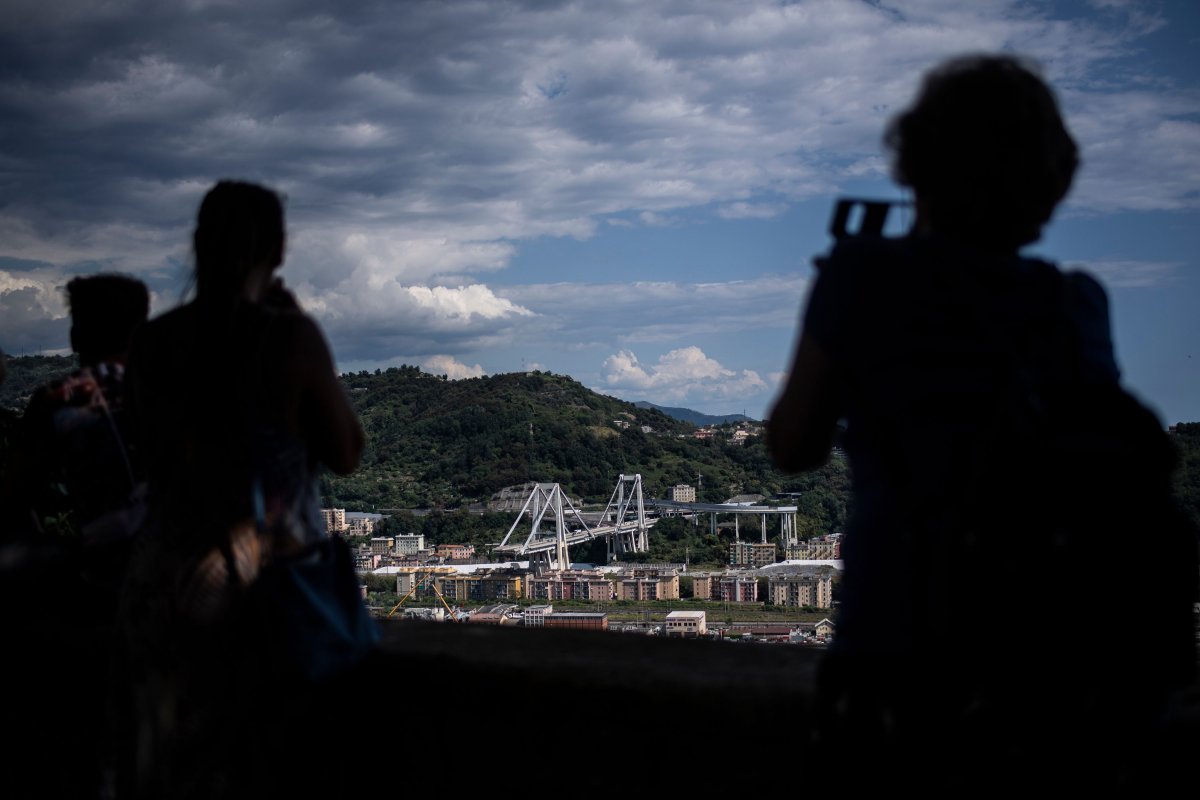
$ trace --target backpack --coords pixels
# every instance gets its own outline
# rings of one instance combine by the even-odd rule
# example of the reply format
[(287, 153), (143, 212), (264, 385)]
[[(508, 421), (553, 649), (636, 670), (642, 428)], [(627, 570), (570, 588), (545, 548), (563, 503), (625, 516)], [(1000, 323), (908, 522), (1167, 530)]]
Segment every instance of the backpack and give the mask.
[[(1179, 455), (1158, 417), (1118, 382), (1085, 381), (1082, 345), (1065, 307), (1067, 277), (1054, 268), (1044, 272), (1051, 312), (1033, 347), (1007, 342), (1008, 365), (995, 400), (1000, 411), (986, 418), (975, 432), (975, 447), (956, 479), (961, 501), (955, 529), (941, 531), (946, 571), (942, 598), (948, 627), (960, 632), (979, 658), (1015, 675), (1023, 666), (995, 657), (997, 634), (1012, 624), (1017, 608), (1032, 614), (1019, 637), (1046, 662), (1041, 676), (1061, 679), (1062, 685), (1091, 684), (1097, 688), (1112, 680), (1152, 695), (1191, 684), (1196, 674), (1195, 605), (1200, 567), (1197, 529), (1173, 497), (1172, 482)], [(1094, 657), (1108, 642), (1137, 641), (1111, 656)], [(1003, 353), (998, 336), (990, 340)]]

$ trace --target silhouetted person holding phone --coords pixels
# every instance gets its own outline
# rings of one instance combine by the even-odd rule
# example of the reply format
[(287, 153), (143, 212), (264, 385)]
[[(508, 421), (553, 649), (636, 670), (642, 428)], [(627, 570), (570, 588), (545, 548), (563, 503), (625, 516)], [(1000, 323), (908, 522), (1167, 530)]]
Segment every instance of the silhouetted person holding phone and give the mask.
[[(910, 233), (894, 239), (875, 232), (844, 236), (819, 266), (786, 385), (770, 413), (767, 440), (778, 467), (792, 472), (817, 467), (828, 457), (840, 419), (854, 483), (853, 509), (843, 545), (844, 570), (837, 634), (824, 665), (820, 690), (821, 734), (841, 785), (1012, 789), (1035, 779), (1060, 788), (1138, 785), (1174, 692), (1192, 681), (1196, 657), (1189, 609), (1196, 582), (1196, 539), (1169, 503), (1172, 449), (1155, 417), (1120, 388), (1104, 289), (1090, 276), (1018, 254), (1037, 238), (1071, 185), (1079, 157), (1049, 88), (1020, 58), (984, 55), (953, 59), (929, 72), (914, 104), (894, 119), (886, 133), (896, 179), (915, 193), (915, 218)], [(1128, 596), (1116, 588), (1131, 563), (1121, 557), (1120, 544), (1135, 542), (1153, 562)]]
[(149, 322), (135, 345), (130, 367), (134, 408), (149, 477), (149, 513), (131, 564), (123, 621), (128, 643), (135, 714), (132, 723), (133, 784), (139, 796), (226, 797), (266, 789), (255, 781), (282, 782), (296, 765), (321, 766), (306, 757), (318, 744), (280, 722), (303, 710), (307, 697), (281, 671), (286, 665), (271, 652), (271, 627), (286, 627), (282, 619), (269, 620), (258, 630), (249, 623), (257, 610), (248, 599), (270, 563), (309, 552), (327, 540), (319, 512), (318, 473), (323, 467), (345, 475), (357, 466), (365, 439), (359, 421), (340, 383), (324, 335), (276, 275), (284, 260), (285, 230), (281, 197), (261, 185), (222, 180), (204, 196), (194, 233), (195, 299)]

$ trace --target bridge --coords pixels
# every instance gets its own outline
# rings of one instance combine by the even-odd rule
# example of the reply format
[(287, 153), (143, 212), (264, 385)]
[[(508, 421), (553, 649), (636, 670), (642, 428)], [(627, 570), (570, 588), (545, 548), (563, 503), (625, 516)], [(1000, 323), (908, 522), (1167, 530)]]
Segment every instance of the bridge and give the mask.
[(718, 514), (734, 514), (735, 538), (740, 539), (739, 523), (741, 515), (755, 515), (761, 519), (761, 543), (767, 543), (767, 522), (769, 516), (776, 515), (780, 516), (780, 541), (786, 547), (798, 544), (796, 521), (797, 506), (772, 506), (753, 504), (723, 504), (691, 503), (652, 499), (647, 503), (653, 508), (668, 515), (676, 514), (691, 517), (697, 520), (701, 514), (708, 514), (710, 518), (710, 529), (713, 534), (717, 533), (716, 518)]
[[(552, 569), (567, 568), (570, 563), (568, 550), (570, 546), (601, 538), (607, 541), (609, 562), (617, 555), (628, 552), (644, 552), (648, 550), (647, 530), (658, 520), (646, 516), (640, 474), (626, 475), (622, 474), (606, 507), (596, 520), (599, 524), (589, 525), (557, 483), (539, 483), (535, 485), (505, 537), (492, 552), (513, 557), (524, 557), (533, 562), (540, 562)], [(530, 531), (523, 542), (515, 541), (513, 535), (527, 514), (531, 520)]]
[[(744, 504), (722, 504), (688, 503), (644, 498), (641, 474), (628, 475), (620, 474), (608, 504), (600, 514), (585, 514), (576, 508), (557, 483), (536, 483), (506, 535), (493, 552), (512, 559), (523, 558), (551, 569), (568, 568), (570, 563), (569, 547), (602, 538), (607, 542), (607, 561), (611, 562), (620, 554), (646, 552), (648, 548), (648, 531), (661, 517), (647, 515), (647, 506), (665, 515), (684, 514), (698, 520), (700, 514), (710, 514), (712, 532), (716, 532), (717, 514), (735, 514), (735, 538), (741, 538), (737, 526), (740, 515), (751, 514), (760, 516), (762, 542), (767, 543), (767, 517), (776, 514), (780, 517), (781, 542), (786, 546), (797, 542), (795, 518), (797, 507)], [(514, 536), (528, 513), (529, 531), (523, 541)], [(592, 517), (591, 526), (584, 517)]]

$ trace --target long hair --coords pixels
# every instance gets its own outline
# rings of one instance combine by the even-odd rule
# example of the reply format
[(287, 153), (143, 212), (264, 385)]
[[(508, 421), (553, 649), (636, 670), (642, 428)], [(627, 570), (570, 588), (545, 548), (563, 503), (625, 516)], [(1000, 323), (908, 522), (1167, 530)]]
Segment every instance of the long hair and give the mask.
[(282, 200), (274, 191), (253, 183), (228, 180), (222, 180), (207, 193), (201, 205), (193, 238), (197, 298), (200, 302), (222, 304), (233, 300), (239, 295), (251, 269), (265, 263), (273, 267), (282, 263), (285, 232)]

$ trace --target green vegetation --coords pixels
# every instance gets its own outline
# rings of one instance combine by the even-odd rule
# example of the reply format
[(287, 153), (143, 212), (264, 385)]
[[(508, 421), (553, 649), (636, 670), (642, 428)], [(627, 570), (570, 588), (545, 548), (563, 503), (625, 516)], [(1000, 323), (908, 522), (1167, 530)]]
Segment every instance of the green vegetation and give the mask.
[[(495, 491), (532, 480), (560, 483), (571, 498), (596, 507), (608, 501), (618, 474), (641, 473), (647, 497), (664, 497), (669, 486), (683, 482), (697, 487), (700, 502), (721, 502), (736, 494), (798, 493), (798, 532), (802, 538), (843, 529), (850, 490), (849, 474), (844, 459), (837, 452), (825, 467), (799, 476), (787, 476), (774, 469), (761, 437), (751, 437), (744, 445), (731, 443), (725, 435), (706, 440), (693, 439), (694, 425), (591, 391), (570, 377), (544, 372), (516, 373), (453, 381), (406, 366), (383, 371), (351, 373), (341, 377), (362, 419), (368, 442), (362, 466), (352, 476), (325, 476), (322, 488), (326, 505), (391, 514), (389, 533), (423, 533), (430, 544), (457, 542), (473, 544), (482, 555), (507, 532), (514, 518), (513, 513), (468, 513), (469, 506), (486, 502)], [(687, 562), (695, 568), (725, 564), (728, 533), (712, 534), (705, 523), (676, 518), (660, 520), (650, 537), (651, 551), (637, 560)], [(22, 356), (8, 359), (7, 379), (0, 389), (0, 460), (30, 393), (39, 385), (76, 368), (71, 356)], [(1182, 423), (1172, 433), (1181, 457), (1175, 480), (1176, 498), (1200, 525), (1200, 423)], [(603, 562), (605, 551), (602, 541), (572, 551), (577, 561)], [(742, 538), (755, 539), (757, 520), (744, 520)], [(431, 509), (427, 514), (410, 513), (417, 508)]]
[(1172, 438), (1179, 452), (1180, 459), (1174, 482), (1176, 499), (1198, 527), (1200, 527), (1200, 423), (1181, 423), (1175, 427)]
[(593, 505), (607, 503), (619, 474), (641, 473), (646, 496), (664, 497), (667, 487), (681, 482), (696, 485), (701, 502), (721, 502), (736, 494), (813, 490), (813, 498), (802, 497), (811, 530), (825, 532), (842, 526), (848, 482), (840, 460), (816, 474), (793, 479), (775, 471), (761, 438), (753, 437), (743, 446), (720, 436), (704, 441), (691, 438), (694, 425), (591, 391), (570, 377), (541, 372), (504, 374), (452, 382), (404, 365), (384, 371), (354, 373), (342, 376), (369, 435), (363, 466), (352, 476), (327, 478), (322, 490), (331, 504), (355, 510), (386, 510), (430, 507), (451, 510), (486, 500), (499, 489), (533, 480), (559, 483), (571, 497)]
[(0, 408), (23, 412), (30, 397), (36, 388), (57, 378), (64, 377), (78, 367), (78, 359), (73, 356), (35, 356), (12, 357), (8, 359), (6, 379), (0, 387)]

